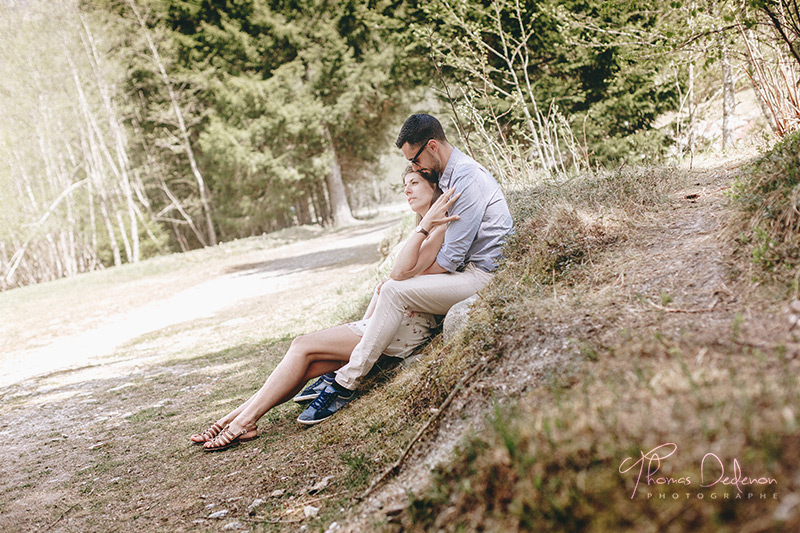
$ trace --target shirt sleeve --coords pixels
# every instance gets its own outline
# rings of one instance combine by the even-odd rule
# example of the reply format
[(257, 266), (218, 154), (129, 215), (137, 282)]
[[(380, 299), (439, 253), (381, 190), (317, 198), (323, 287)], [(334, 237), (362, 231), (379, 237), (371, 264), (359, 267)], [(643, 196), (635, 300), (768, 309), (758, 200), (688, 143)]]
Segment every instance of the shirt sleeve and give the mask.
[(463, 263), (480, 227), (489, 199), (482, 192), (479, 182), (471, 176), (466, 176), (454, 184), (455, 193), (462, 193), (450, 210), (449, 215), (459, 215), (459, 219), (449, 223), (445, 235), (445, 239), (436, 261), (441, 267), (450, 272), (456, 271)]

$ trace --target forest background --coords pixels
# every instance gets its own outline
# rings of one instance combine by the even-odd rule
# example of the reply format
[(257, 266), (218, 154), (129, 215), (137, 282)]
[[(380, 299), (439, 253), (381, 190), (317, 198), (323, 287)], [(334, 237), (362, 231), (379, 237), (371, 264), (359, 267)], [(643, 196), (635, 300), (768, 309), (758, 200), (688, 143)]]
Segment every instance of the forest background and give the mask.
[[(400, 124), (410, 112), (439, 109), (453, 120), (445, 125), (457, 144), (487, 165), (505, 186), (593, 169), (692, 157), (699, 148), (729, 148), (733, 142), (735, 91), (744, 84), (752, 85), (771, 139), (783, 137), (798, 126), (798, 11), (782, 0), (719, 0), (654, 3), (635, 0), (485, 0), (480, 2), (380, 0), (223, 1), (103, 0), (4, 0), (0, 2), (0, 112), (0, 291), (303, 224), (346, 225), (354, 222), (353, 211), (395, 198), (400, 178), (385, 162)], [(704, 138), (697, 133), (698, 115), (714, 101), (721, 102), (721, 138)]]

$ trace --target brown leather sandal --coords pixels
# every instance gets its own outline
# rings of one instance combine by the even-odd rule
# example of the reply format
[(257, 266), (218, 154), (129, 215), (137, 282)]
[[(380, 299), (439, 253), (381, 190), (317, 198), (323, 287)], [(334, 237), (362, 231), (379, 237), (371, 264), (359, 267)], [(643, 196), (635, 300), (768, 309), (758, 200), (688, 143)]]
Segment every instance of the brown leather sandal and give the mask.
[(201, 445), (208, 441), (209, 441), (216, 437), (225, 427), (216, 422), (202, 433), (198, 434), (193, 434), (190, 438), (193, 445)]
[(227, 425), (217, 436), (211, 439), (204, 445), (203, 450), (206, 452), (222, 451), (237, 445), (241, 442), (253, 440), (259, 437), (259, 433), (257, 427), (249, 429), (244, 427), (238, 434), (232, 433)]

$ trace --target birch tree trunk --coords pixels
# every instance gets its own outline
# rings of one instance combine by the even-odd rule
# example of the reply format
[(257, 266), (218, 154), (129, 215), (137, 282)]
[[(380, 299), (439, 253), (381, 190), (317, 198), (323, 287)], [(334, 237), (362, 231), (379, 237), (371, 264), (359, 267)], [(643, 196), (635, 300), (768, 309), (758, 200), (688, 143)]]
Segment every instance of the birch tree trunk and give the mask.
[(723, 111), (722, 134), (722, 149), (725, 150), (732, 143), (733, 131), (732, 121), (735, 113), (735, 81), (733, 69), (730, 62), (730, 55), (726, 44), (722, 35), (718, 34), (722, 70), (723, 88)]
[[(109, 85), (102, 74), (101, 61), (91, 32), (83, 17), (79, 16), (83, 31), (81, 35), (86, 50), (86, 54), (90, 61), (95, 78), (104, 106), (109, 129), (114, 139), (114, 150), (116, 157), (117, 169), (126, 203), (127, 215), (130, 227), (130, 249), (128, 255), (129, 261), (134, 263), (140, 261), (140, 248), (138, 224), (130, 176), (130, 166), (127, 151), (127, 140), (121, 120), (112, 101), (109, 89)], [(123, 237), (128, 249), (128, 240), (124, 225), (120, 221), (120, 229), (123, 233)]]
[(695, 66), (694, 59), (691, 57), (688, 68), (688, 81), (687, 94), (688, 116), (687, 146), (690, 153), (690, 167), (692, 166), (695, 149), (694, 135), (695, 125), (695, 99), (694, 94)]

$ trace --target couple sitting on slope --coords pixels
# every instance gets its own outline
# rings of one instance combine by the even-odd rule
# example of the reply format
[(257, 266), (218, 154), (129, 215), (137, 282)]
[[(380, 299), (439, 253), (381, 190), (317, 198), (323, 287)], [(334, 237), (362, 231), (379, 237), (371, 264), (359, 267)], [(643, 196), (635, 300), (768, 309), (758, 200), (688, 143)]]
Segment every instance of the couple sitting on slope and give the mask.
[[(297, 337), (263, 386), (240, 406), (224, 416), (202, 433), (190, 436), (193, 443), (202, 444), (205, 451), (219, 451), (258, 436), (257, 421), (270, 409), (293, 398), (299, 402), (313, 400), (297, 420), (309, 426), (326, 420), (355, 398), (358, 381), (367, 374), (382, 354), (403, 358), (429, 337), (439, 315), (445, 315), (452, 305), (473, 295), (488, 283), (500, 257), (502, 244), (512, 229), (512, 221), (506, 201), (496, 181), (484, 167), (448, 143), (439, 120), (429, 115), (417, 114), (407, 118), (395, 143), (410, 163), (404, 177), (404, 191), (412, 211), (418, 214), (418, 225), (399, 253), (388, 280), (378, 286), (363, 320)], [(301, 391), (306, 382), (318, 378), (312, 385)]]

